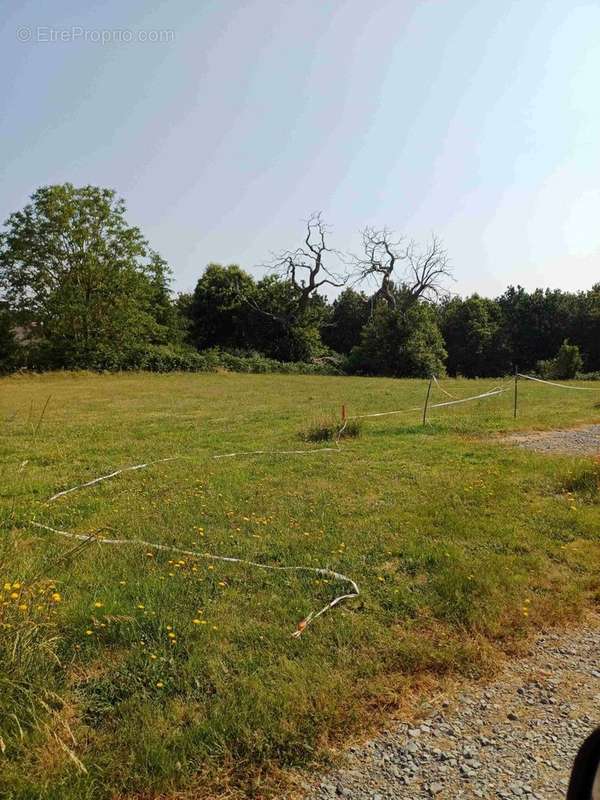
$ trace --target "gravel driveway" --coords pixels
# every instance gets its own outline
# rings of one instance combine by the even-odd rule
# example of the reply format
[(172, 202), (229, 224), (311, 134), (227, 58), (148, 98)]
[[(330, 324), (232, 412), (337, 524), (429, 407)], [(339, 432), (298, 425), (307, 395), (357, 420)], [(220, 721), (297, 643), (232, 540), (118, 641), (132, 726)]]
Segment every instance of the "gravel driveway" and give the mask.
[(364, 746), (350, 748), (340, 769), (323, 776), (307, 790), (306, 800), (378, 800), (432, 798), (522, 798), (544, 800), (564, 798), (572, 761), (578, 746), (594, 726), (600, 723), (600, 616), (589, 617), (585, 626), (574, 631), (545, 633), (534, 642), (527, 657), (511, 661), (492, 684), (469, 688), (451, 698), (441, 698), (430, 703), (428, 715), (413, 725), (398, 724)]
[(515, 433), (504, 436), (499, 440), (538, 452), (564, 454), (583, 455), (600, 455), (600, 424), (594, 424), (586, 427), (538, 432)]

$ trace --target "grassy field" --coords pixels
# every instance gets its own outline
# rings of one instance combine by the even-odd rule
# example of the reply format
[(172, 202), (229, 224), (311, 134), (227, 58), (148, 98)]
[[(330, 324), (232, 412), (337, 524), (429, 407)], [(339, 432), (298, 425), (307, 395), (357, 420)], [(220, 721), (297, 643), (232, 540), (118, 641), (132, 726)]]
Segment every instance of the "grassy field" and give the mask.
[[(424, 429), (418, 412), (363, 421), (360, 437), (341, 441), (341, 452), (212, 458), (233, 451), (311, 448), (299, 437), (318, 419), (335, 417), (345, 402), (351, 415), (422, 405), (426, 381), (225, 374), (96, 376), (63, 374), (0, 379), (0, 797), (74, 800), (144, 797), (260, 797), (280, 792), (289, 768), (320, 762), (329, 744), (362, 730), (403, 703), (412, 685), (428, 685), (447, 672), (478, 675), (493, 668), (495, 657), (542, 623), (574, 618), (600, 597), (600, 469), (590, 459), (542, 456), (493, 442), (498, 431), (600, 422), (600, 393), (570, 392), (521, 381), (519, 419), (512, 420), (512, 394), (432, 411)], [(149, 549), (72, 541), (32, 525), (33, 521), (67, 531), (154, 542), (276, 565), (327, 566), (357, 580), (362, 595), (324, 614), (297, 639), (291, 636), (300, 620), (348, 587), (311, 573), (274, 572)], [(52, 494), (122, 467), (177, 456), (178, 460), (155, 464), (47, 502)], [(444, 381), (449, 392), (464, 397), (492, 387), (495, 381)], [(433, 401), (447, 399), (434, 388)]]

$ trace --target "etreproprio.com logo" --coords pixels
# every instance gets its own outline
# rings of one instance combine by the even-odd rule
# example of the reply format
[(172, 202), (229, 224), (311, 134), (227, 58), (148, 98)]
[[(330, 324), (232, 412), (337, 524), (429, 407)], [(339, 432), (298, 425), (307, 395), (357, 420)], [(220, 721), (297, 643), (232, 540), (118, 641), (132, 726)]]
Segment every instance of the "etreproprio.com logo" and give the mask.
[(87, 28), (80, 26), (61, 28), (50, 26), (23, 26), (16, 29), (16, 37), (19, 42), (26, 43), (60, 43), (79, 42), (100, 44), (159, 43), (170, 43), (174, 41), (174, 30), (142, 29), (137, 30), (118, 28), (111, 29)]

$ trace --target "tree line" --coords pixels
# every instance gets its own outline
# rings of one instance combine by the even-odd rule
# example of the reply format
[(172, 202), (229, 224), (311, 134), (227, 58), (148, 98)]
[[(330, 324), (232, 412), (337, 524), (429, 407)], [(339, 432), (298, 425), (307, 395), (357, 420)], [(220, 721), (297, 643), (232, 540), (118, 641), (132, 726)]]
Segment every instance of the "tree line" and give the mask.
[[(498, 298), (460, 297), (451, 294), (451, 266), (443, 244), (436, 236), (422, 244), (394, 235), (389, 229), (364, 228), (359, 253), (347, 253), (333, 247), (331, 232), (320, 213), (309, 216), (297, 246), (272, 254), (259, 280), (236, 265), (208, 264), (192, 292), (174, 296), (170, 289), (171, 271), (166, 261), (153, 249), (137, 227), (127, 224), (125, 203), (111, 190), (93, 186), (77, 187), (67, 183), (39, 188), (25, 207), (9, 216), (0, 235), (0, 369), (204, 369), (220, 364), (234, 368), (281, 369), (301, 364), (306, 369), (359, 374), (418, 377), (445, 373), (470, 377), (500, 376), (518, 368), (557, 378), (600, 371), (600, 283), (580, 293), (510, 287)], [(338, 297), (330, 303), (324, 292), (337, 289)]]

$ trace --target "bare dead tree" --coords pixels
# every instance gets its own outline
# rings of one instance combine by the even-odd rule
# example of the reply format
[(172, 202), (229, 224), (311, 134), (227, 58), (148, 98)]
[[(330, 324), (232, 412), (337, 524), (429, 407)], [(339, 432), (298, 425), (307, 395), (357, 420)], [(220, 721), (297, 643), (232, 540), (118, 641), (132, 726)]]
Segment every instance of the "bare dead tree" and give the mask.
[(447, 294), (445, 283), (452, 278), (452, 272), (447, 251), (438, 237), (433, 234), (428, 242), (419, 248), (412, 240), (406, 249), (406, 260), (408, 268), (406, 284), (412, 297), (435, 302)]
[(395, 239), (393, 234), (388, 228), (376, 229), (367, 226), (362, 232), (362, 255), (353, 257), (355, 268), (356, 282), (375, 280), (378, 285), (373, 300), (382, 299), (392, 308), (396, 308), (397, 302), (394, 287), (402, 288), (411, 299), (418, 300), (436, 301), (446, 293), (444, 284), (452, 275), (447, 252), (439, 238), (434, 235), (425, 245), (419, 246), (413, 241), (406, 242), (404, 238)]
[(392, 290), (394, 283), (394, 271), (398, 265), (405, 257), (404, 238), (395, 240), (391, 231), (386, 228), (378, 230), (368, 226), (362, 230), (362, 243), (363, 251), (360, 256), (354, 256), (353, 260), (356, 268), (356, 282), (375, 280), (379, 285), (372, 300), (382, 299), (392, 308), (396, 308), (396, 298)]
[(323, 220), (322, 212), (314, 212), (306, 221), (306, 232), (303, 245), (293, 250), (284, 250), (274, 255), (272, 261), (267, 266), (290, 284), (294, 289), (297, 295), (294, 312), (294, 316), (301, 316), (307, 309), (313, 296), (322, 286), (342, 287), (347, 283), (349, 276), (333, 268), (334, 262), (343, 267), (343, 257), (341, 253), (328, 245), (327, 240), (331, 232)]

